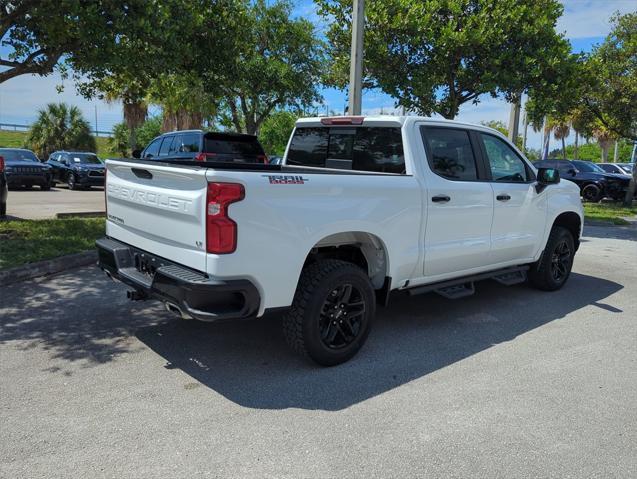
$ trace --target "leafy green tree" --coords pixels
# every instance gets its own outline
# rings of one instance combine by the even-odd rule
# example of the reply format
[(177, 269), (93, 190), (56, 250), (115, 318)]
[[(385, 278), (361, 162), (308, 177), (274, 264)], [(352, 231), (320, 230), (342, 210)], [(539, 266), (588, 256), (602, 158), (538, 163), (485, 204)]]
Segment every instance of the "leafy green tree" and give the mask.
[(616, 136), (627, 138), (637, 141), (637, 13), (631, 13), (621, 16), (616, 14), (612, 19), (613, 29), (602, 44), (595, 48), (589, 60), (589, 69), (594, 80), (592, 87), (584, 94), (584, 104), (601, 125)]
[[(268, 5), (265, 0), (257, 0), (252, 3), (245, 2), (246, 6), (237, 13), (237, 20), (240, 26), (237, 47), (238, 51), (232, 64), (227, 71), (229, 80), (223, 86), (223, 96), (222, 113), (237, 131), (255, 134), (272, 111), (277, 109), (306, 107), (320, 99), (318, 87), (323, 64), (321, 45), (312, 23), (306, 20), (291, 18), (291, 4), (286, 0), (278, 0)], [(210, 82), (208, 78), (204, 83), (206, 90)]]
[(204, 120), (213, 118), (216, 112), (219, 99), (205, 89), (199, 76), (193, 73), (186, 73), (180, 74), (160, 75), (154, 79), (150, 88), (148, 98), (153, 103), (161, 106), (163, 113), (163, 122), (161, 128), (163, 132), (188, 129), (201, 129)]
[[(602, 153), (600, 145), (596, 142), (591, 142), (589, 143), (584, 143), (578, 146), (578, 151), (579, 159), (589, 161), (597, 162), (601, 161)], [(625, 140), (620, 140), (618, 150), (618, 154), (619, 162), (629, 162), (631, 155), (633, 146), (632, 142)], [(566, 158), (575, 158), (575, 145), (566, 145)], [(560, 154), (560, 150), (554, 150), (550, 155), (555, 155)]]
[(80, 2), (76, 0), (15, 0), (0, 2), (0, 38), (5, 49), (0, 55), (0, 66), (5, 67), (0, 73), (0, 83), (23, 74), (49, 75), (60, 61), (78, 70), (91, 66), (107, 72), (121, 62), (134, 61), (120, 53), (135, 50), (140, 52), (134, 59), (140, 69), (151, 61), (158, 62), (158, 58), (149, 58), (143, 55), (146, 51), (140, 51), (139, 45), (154, 43), (153, 53), (161, 53), (163, 31), (156, 28), (160, 19), (170, 13), (167, 4), (158, 9), (154, 2), (135, 0), (124, 2), (117, 0), (96, 0), (89, 2)]
[(278, 111), (273, 113), (264, 120), (259, 133), (259, 140), (266, 152), (270, 155), (282, 156), (284, 152), (298, 116), (298, 115), (290, 111)]
[[(497, 120), (492, 120), (488, 121), (482, 121), (481, 124), (490, 128), (494, 129), (498, 131), (505, 136), (508, 137), (508, 129), (505, 123), (501, 121)], [(515, 141), (515, 145), (521, 150), (523, 150), (523, 137), (519, 134)]]
[(154, 116), (147, 119), (137, 130), (137, 138), (139, 147), (143, 148), (149, 144), (153, 139), (161, 134), (162, 121), (162, 116)]
[(90, 124), (84, 119), (80, 110), (74, 106), (69, 106), (63, 103), (49, 103), (45, 109), (39, 110), (37, 119), (31, 126), (25, 141), (25, 146), (35, 151), (40, 158), (47, 158), (52, 151), (63, 149), (68, 149), (90, 151), (96, 151), (96, 142), (91, 133)]
[[(366, 5), (364, 74), (366, 87), (378, 87), (396, 99), (398, 105), (424, 115), (438, 114), (453, 120), (462, 104), (469, 102), (478, 103), (480, 94), (502, 95), (509, 101), (516, 99), (524, 92), (534, 88), (544, 90), (563, 74), (564, 65), (569, 62), (570, 44), (554, 31), (556, 22), (564, 9), (558, 0), (370, 0)], [(352, 1), (348, 0), (317, 0), (322, 16), (333, 21), (327, 33), (332, 67), (327, 77), (328, 83), (338, 87), (345, 87), (348, 77)]]

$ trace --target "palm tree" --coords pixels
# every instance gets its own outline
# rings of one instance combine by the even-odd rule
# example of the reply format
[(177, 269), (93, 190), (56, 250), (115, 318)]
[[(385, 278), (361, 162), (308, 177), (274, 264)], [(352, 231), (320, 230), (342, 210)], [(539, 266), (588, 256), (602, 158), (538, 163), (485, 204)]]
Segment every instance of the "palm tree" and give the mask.
[(112, 89), (104, 92), (104, 98), (109, 104), (118, 101), (122, 101), (124, 125), (128, 128), (129, 136), (128, 144), (133, 151), (137, 146), (137, 141), (136, 134), (137, 128), (141, 126), (147, 118), (148, 110), (148, 105), (142, 98), (135, 88), (125, 88), (116, 89), (116, 84), (109, 85)]
[(545, 128), (546, 128), (545, 134), (550, 135), (551, 131), (556, 140), (561, 140), (562, 148), (562, 157), (566, 158), (565, 138), (569, 137), (570, 131), (570, 127), (569, 123), (565, 118), (561, 117), (549, 116), (547, 119)]
[(608, 130), (605, 128), (600, 126), (593, 130), (593, 136), (597, 141), (601, 149), (601, 162), (607, 162), (609, 153), (610, 147), (614, 139), (614, 135)]
[(68, 105), (64, 103), (50, 103), (45, 108), (38, 111), (38, 118), (31, 126), (25, 141), (25, 146), (35, 151), (40, 158), (46, 159), (52, 151), (63, 149), (70, 149), (90, 151), (96, 151), (96, 142), (91, 132), (90, 125), (83, 117), (82, 113), (77, 107)]

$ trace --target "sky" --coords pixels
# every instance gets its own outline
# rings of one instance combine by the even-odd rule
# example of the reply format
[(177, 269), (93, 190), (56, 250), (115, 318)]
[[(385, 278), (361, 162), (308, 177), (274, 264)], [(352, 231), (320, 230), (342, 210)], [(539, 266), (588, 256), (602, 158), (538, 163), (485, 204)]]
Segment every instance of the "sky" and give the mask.
[[(0, 84), (0, 123), (30, 124), (35, 118), (38, 110), (50, 102), (65, 102), (79, 107), (94, 129), (110, 131), (114, 125), (122, 120), (121, 104), (117, 103), (110, 104), (100, 101), (88, 101), (77, 94), (73, 84), (70, 80), (63, 81), (57, 73), (44, 77), (24, 75)], [(558, 20), (557, 31), (566, 34), (575, 52), (589, 52), (593, 46), (601, 42), (610, 30), (610, 18), (615, 11), (623, 13), (637, 10), (637, 0), (564, 0), (564, 15)], [(461, 108), (458, 120), (473, 123), (492, 120), (499, 120), (506, 124), (509, 116), (510, 106), (505, 101), (484, 96), (477, 105), (465, 104)], [(366, 91), (363, 95), (362, 106), (363, 114), (377, 114), (382, 110), (386, 112), (394, 110), (394, 100), (380, 91)], [(312, 0), (292, 0), (295, 5), (293, 15), (306, 18), (314, 23), (319, 31), (325, 31), (326, 24), (317, 14)], [(341, 112), (346, 102), (345, 92), (333, 89), (324, 89), (322, 93), (324, 98), (324, 104), (331, 110)], [(527, 145), (532, 148), (539, 148), (541, 141), (540, 135), (535, 133), (529, 128)], [(58, 86), (63, 86), (63, 92), (57, 93)], [(4, 55), (7, 50), (0, 50)]]

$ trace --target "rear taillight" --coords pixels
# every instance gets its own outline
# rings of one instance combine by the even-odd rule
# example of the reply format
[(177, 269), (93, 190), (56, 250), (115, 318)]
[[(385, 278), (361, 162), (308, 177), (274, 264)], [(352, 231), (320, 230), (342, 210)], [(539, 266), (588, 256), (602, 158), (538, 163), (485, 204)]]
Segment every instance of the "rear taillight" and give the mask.
[(267, 164), (269, 163), (268, 159), (266, 155), (258, 155), (257, 158), (257, 162), (264, 163), (262, 164)]
[(206, 226), (207, 253), (224, 254), (235, 252), (237, 244), (237, 225), (228, 215), (228, 208), (230, 204), (240, 201), (245, 197), (245, 191), (243, 185), (235, 183), (209, 183), (207, 191)]
[(0, 173), (2, 173), (4, 171), (5, 167), (5, 162), (3, 157), (1, 155), (0, 157)]

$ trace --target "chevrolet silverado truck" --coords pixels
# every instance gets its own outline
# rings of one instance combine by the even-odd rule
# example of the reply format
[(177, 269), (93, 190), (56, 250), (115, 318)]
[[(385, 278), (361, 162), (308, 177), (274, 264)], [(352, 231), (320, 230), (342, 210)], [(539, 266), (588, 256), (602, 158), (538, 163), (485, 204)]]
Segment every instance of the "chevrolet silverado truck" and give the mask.
[(568, 280), (582, 231), (583, 213), (578, 186), (569, 181), (560, 181), (558, 169), (536, 168), (505, 137), (488, 127), (416, 117), (373, 116), (308, 118), (297, 121), (280, 166), (246, 161), (227, 162), (107, 160), (106, 189), (107, 210), (106, 237), (97, 241), (99, 265), (108, 275), (130, 286), (130, 299), (157, 299), (182, 317), (207, 321), (257, 318), (273, 311), (283, 315), (283, 332), (291, 348), (322, 366), (337, 365), (355, 356), (369, 335), (377, 305), (386, 305), (393, 290), (414, 294), (435, 292), (451, 299), (473, 294), (475, 281), (493, 279), (507, 286), (527, 281), (536, 288), (549, 291), (559, 290)]

